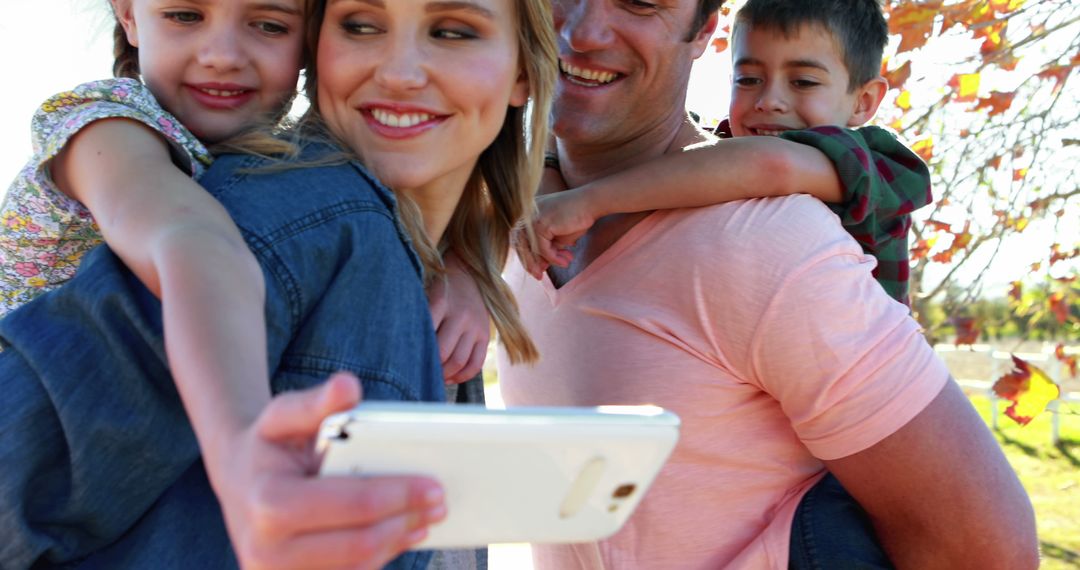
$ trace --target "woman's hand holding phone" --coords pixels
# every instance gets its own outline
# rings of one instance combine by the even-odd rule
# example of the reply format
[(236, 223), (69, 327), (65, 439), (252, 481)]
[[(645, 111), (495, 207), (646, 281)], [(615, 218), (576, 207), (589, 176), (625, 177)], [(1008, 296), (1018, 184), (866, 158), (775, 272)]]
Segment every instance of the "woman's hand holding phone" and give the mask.
[(230, 537), (242, 568), (379, 568), (427, 536), (427, 526), (446, 516), (443, 489), (431, 478), (398, 476), (369, 478), (317, 477), (318, 461), (312, 448), (322, 420), (330, 414), (353, 408), (360, 400), (360, 383), (352, 374), (337, 373), (319, 387), (276, 396), (249, 428), (240, 433), (231, 447), (233, 453), (213, 470), (208, 463), (211, 480), (221, 503)]

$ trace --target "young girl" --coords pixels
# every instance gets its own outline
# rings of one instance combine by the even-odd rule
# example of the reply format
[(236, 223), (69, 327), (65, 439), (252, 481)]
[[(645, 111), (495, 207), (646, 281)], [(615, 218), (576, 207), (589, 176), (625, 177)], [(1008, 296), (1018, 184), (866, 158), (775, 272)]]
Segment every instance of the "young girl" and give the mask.
[(220, 404), (189, 409), (197, 426), (217, 417), (224, 421), (255, 417), (269, 399), (264, 318), (264, 282), (258, 265), (226, 211), (195, 182), (213, 160), (206, 146), (228, 143), (257, 125), (272, 124), (282, 117), (295, 94), (303, 49), (304, 0), (212, 0), (195, 3), (168, 3), (157, 0), (111, 0), (116, 19), (114, 79), (88, 83), (45, 101), (33, 119), (35, 154), (11, 186), (4, 201), (0, 234), (0, 316), (71, 279), (86, 252), (105, 240), (130, 269), (162, 301), (167, 353), (180, 391), (188, 403), (196, 390), (206, 392), (204, 401)]
[[(221, 156), (201, 181), (241, 227), (265, 276), (269, 381), (275, 393), (320, 385), (334, 370), (349, 369), (361, 377), (366, 399), (437, 400), (444, 392), (421, 276), (438, 274), (442, 252), (453, 251), (481, 287), (507, 343), (525, 361), (535, 354), (499, 274), (511, 227), (531, 204), (541, 168), (547, 111), (556, 78), (555, 41), (546, 0), (474, 0), (465, 3), (422, 0), (385, 2), (321, 1), (309, 22), (308, 53), (319, 57), (306, 72), (313, 119), (336, 144), (306, 143), (299, 164), (277, 163), (246, 155)], [(243, 567), (378, 567), (423, 537), (424, 527), (446, 511), (437, 487), (407, 478), (316, 478), (317, 459), (310, 448), (323, 416), (356, 404), (357, 386), (340, 378), (310, 390), (276, 396), (253, 422), (198, 433), (197, 447), (161, 350), (160, 309), (107, 248), (98, 248), (69, 283), (0, 320), (0, 374), (6, 388), (0, 398), (0, 455), (11, 468), (0, 471), (0, 567), (75, 562), (94, 567), (233, 567), (238, 557)], [(329, 161), (325, 155), (365, 158), (365, 165), (394, 187), (397, 199), (354, 160)], [(399, 560), (395, 568), (424, 568), (431, 553), (419, 551)], [(185, 403), (214, 406), (203, 391), (195, 391)], [(236, 548), (235, 558), (225, 536), (226, 526)]]

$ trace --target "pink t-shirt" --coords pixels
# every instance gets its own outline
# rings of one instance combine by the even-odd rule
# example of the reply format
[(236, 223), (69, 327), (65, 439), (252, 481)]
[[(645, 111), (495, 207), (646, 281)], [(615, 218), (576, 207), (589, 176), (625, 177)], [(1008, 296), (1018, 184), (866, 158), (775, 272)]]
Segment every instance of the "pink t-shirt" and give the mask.
[(864, 254), (823, 204), (805, 195), (776, 199), (743, 201), (705, 208), (659, 211), (645, 218), (564, 287), (555, 289), (547, 276), (541, 283), (526, 275), (515, 258), (505, 274), (542, 356), (535, 366), (510, 366), (503, 351), (499, 356), (499, 381), (507, 405), (550, 405), (655, 404), (676, 412), (682, 420), (681, 438), (673, 455), (627, 525), (613, 537), (598, 543), (533, 547), (535, 561), (540, 569), (605, 568), (786, 568), (792, 517), (802, 495), (824, 474), (821, 459), (841, 458), (868, 448), (899, 429), (927, 406), (947, 382), (948, 372), (923, 338), (905, 306), (891, 300), (871, 276), (874, 260)]

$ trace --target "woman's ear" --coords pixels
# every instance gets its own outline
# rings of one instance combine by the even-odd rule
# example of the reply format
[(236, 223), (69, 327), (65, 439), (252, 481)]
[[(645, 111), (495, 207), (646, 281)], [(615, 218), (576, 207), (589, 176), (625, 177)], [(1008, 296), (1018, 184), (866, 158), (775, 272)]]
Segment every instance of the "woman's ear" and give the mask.
[(137, 27), (133, 16), (131, 0), (110, 0), (116, 17), (123, 28), (128, 41), (133, 47), (138, 47)]
[(517, 107), (523, 107), (527, 102), (529, 97), (530, 91), (528, 76), (523, 68), (519, 73), (511, 92), (510, 101), (510, 106)]

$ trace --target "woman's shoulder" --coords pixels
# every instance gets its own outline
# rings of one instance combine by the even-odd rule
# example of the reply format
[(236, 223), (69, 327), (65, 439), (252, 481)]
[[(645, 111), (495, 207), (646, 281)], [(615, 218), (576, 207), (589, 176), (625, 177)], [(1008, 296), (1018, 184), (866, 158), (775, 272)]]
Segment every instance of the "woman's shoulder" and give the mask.
[(409, 242), (397, 218), (397, 205), (393, 193), (380, 183), (358, 163), (347, 158), (332, 147), (305, 144), (296, 158), (284, 160), (241, 154), (221, 154), (199, 182), (222, 204), (248, 239), (269, 244), (304, 235), (308, 239), (321, 232), (337, 233), (355, 230), (369, 237), (368, 243), (384, 240)]
[(395, 210), (396, 204), (393, 194), (360, 164), (332, 145), (319, 142), (300, 143), (297, 157), (277, 158), (244, 154), (221, 154), (200, 181), (206, 189), (222, 201), (247, 198), (252, 200), (294, 203), (299, 202), (312, 203), (369, 202), (389, 212)]

